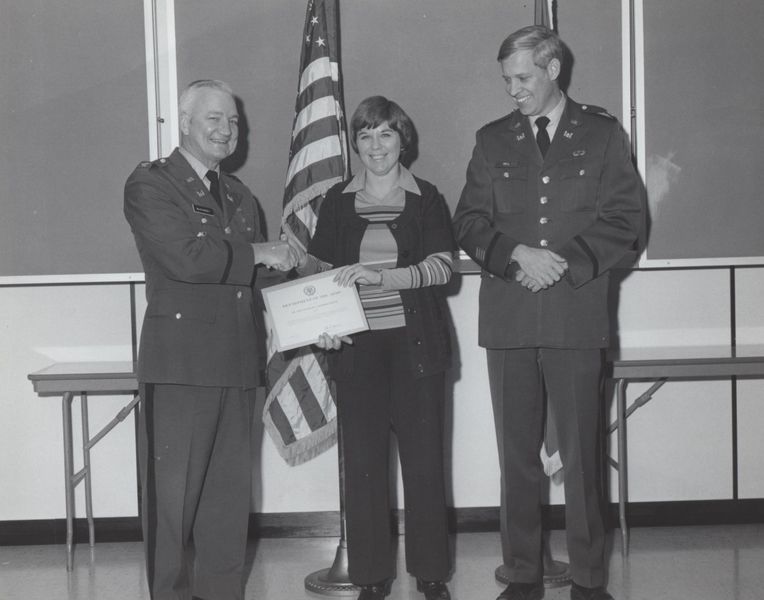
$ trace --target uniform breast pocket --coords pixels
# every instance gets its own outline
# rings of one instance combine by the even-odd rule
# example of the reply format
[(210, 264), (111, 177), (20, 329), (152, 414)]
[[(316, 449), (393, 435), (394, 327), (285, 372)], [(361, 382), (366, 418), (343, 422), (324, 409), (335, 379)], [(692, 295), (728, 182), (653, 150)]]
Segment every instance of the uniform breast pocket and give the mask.
[(600, 166), (594, 161), (580, 158), (566, 161), (560, 165), (561, 198), (561, 210), (569, 212), (593, 211), (597, 209)]
[(528, 183), (528, 164), (511, 162), (505, 163), (499, 162), (492, 169), (492, 179), (494, 206), (496, 214), (506, 213), (513, 214), (525, 212)]
[(248, 240), (254, 240), (256, 235), (254, 214), (243, 206), (237, 207), (234, 219), (232, 219), (231, 224), (236, 231), (244, 236)]
[(191, 296), (178, 291), (167, 290), (158, 292), (150, 301), (146, 311), (146, 319), (170, 319), (178, 321), (188, 320), (215, 323), (217, 309), (215, 299), (205, 295)]

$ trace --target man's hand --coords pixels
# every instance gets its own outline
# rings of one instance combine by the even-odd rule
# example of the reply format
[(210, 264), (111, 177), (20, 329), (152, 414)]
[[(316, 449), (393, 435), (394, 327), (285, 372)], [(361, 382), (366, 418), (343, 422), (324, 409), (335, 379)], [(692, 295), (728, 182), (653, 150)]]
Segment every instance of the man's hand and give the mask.
[(289, 244), (292, 257), (294, 261), (294, 265), (297, 269), (304, 267), (307, 259), (307, 252), (304, 246), (292, 235), (283, 232), (280, 237), (280, 241), (285, 241)]
[[(541, 248), (534, 248), (520, 244), (515, 247), (511, 257), (520, 267), (518, 274), (522, 272), (524, 276), (533, 280), (544, 289), (550, 287), (560, 280), (568, 268), (568, 264), (564, 258), (552, 251)], [(517, 282), (521, 280), (516, 276)]]
[(297, 265), (298, 259), (297, 254), (290, 244), (285, 241), (278, 241), (252, 244), (254, 250), (255, 262), (282, 271), (289, 271)]
[(535, 293), (545, 288), (537, 281), (528, 276), (522, 269), (518, 269), (515, 275), (515, 280), (522, 286)]

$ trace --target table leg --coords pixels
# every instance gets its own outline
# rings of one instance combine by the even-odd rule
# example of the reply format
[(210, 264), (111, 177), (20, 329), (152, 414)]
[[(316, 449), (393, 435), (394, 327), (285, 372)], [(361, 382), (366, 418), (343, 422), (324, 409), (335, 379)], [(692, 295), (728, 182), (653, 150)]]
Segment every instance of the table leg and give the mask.
[(82, 436), (83, 448), (83, 467), (85, 483), (85, 491), (86, 513), (88, 525), (89, 544), (92, 548), (95, 542), (94, 531), (94, 523), (92, 505), (92, 491), (91, 474), (90, 451), (89, 421), (88, 414), (88, 401), (86, 392), (80, 393), (81, 403)]
[(72, 434), (72, 419), (71, 410), (73, 397), (73, 393), (69, 392), (64, 392), (62, 401), (63, 423), (64, 460), (65, 482), (66, 527), (66, 565), (67, 571), (73, 570), (73, 527), (74, 505), (73, 457)]
[(616, 385), (617, 395), (617, 421), (618, 425), (617, 429), (618, 443), (618, 485), (619, 507), (619, 522), (621, 533), (621, 538), (622, 544), (621, 548), (623, 557), (628, 554), (628, 529), (626, 518), (627, 485), (628, 477), (626, 450), (626, 379), (619, 379)]

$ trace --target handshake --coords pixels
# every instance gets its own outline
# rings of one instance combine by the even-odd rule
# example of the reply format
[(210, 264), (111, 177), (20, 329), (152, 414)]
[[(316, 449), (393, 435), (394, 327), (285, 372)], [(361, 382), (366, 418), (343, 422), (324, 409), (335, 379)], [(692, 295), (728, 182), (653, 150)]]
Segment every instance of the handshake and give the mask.
[(252, 244), (254, 252), (256, 264), (262, 264), (271, 269), (277, 269), (285, 272), (297, 267), (304, 265), (307, 256), (306, 251), (300, 243), (284, 234), (283, 233), (278, 241), (259, 243)]

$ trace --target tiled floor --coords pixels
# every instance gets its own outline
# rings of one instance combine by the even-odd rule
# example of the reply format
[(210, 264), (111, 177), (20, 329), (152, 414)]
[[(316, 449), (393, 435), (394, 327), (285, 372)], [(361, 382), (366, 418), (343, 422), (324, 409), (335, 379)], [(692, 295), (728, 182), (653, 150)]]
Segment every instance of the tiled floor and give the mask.
[[(632, 529), (629, 557), (621, 558), (616, 532), (610, 558), (610, 590), (617, 600), (764, 600), (764, 525), (735, 526)], [(142, 548), (139, 543), (98, 543), (92, 551), (86, 544), (77, 546), (74, 571), (66, 574), (64, 546), (0, 547), (0, 600), (147, 600)], [(251, 568), (246, 591), (246, 600), (290, 600), (332, 598), (305, 591), (304, 577), (332, 565), (337, 547), (335, 538), (310, 538), (306, 539), (263, 539), (250, 547)], [(500, 560), (498, 533), (474, 533), (455, 536), (456, 568), (450, 586), (454, 600), (493, 600), (503, 587), (494, 580), (494, 572)], [(411, 577), (405, 573), (402, 544), (398, 559), (399, 575), (392, 588), (391, 600), (422, 600)], [(553, 557), (565, 560), (563, 532), (553, 531), (551, 538)], [(546, 600), (560, 600), (569, 598), (568, 588), (547, 589)], [(338, 597), (355, 599), (354, 594)]]

